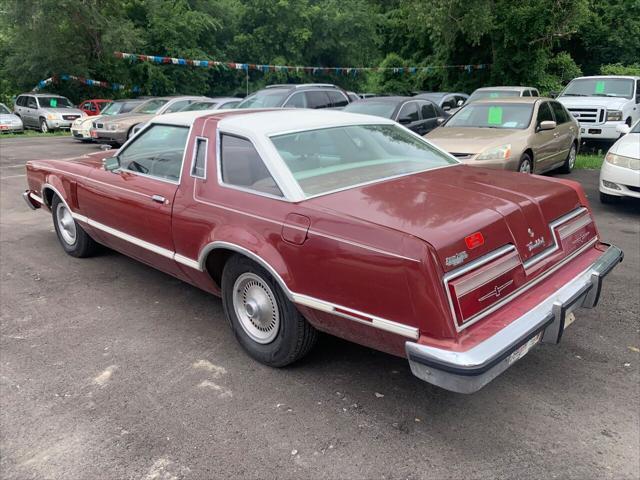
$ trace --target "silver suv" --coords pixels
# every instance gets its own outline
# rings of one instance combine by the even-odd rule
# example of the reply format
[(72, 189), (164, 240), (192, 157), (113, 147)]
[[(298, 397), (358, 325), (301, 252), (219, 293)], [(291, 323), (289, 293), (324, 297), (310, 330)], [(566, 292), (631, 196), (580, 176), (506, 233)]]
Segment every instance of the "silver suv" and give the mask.
[(75, 120), (85, 115), (82, 111), (78, 109), (65, 97), (53, 94), (43, 94), (30, 93), (17, 96), (14, 108), (14, 113), (21, 118), (25, 128), (36, 128), (45, 133), (51, 130), (62, 129), (69, 129)]

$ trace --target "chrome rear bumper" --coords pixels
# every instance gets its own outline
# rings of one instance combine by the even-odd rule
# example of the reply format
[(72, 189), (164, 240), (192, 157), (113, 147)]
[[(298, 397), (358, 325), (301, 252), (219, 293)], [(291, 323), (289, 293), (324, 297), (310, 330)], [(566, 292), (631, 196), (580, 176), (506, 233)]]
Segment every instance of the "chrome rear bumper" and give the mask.
[(544, 343), (558, 343), (562, 336), (568, 315), (578, 308), (592, 308), (597, 305), (600, 295), (603, 278), (623, 259), (623, 251), (612, 245), (588, 269), (525, 314), (491, 337), (467, 351), (459, 352), (438, 348), (407, 341), (404, 348), (413, 374), (424, 381), (458, 393), (473, 393), (488, 383), (527, 353), (530, 348), (540, 341)]

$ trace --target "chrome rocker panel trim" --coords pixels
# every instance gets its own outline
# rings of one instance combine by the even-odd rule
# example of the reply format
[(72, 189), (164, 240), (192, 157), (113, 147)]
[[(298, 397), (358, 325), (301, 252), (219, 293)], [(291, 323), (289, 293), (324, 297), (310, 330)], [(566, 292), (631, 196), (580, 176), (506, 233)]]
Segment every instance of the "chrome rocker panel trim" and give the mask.
[(528, 312), (491, 337), (465, 352), (457, 352), (424, 345), (409, 341), (405, 343), (406, 354), (413, 374), (423, 380), (448, 390), (460, 393), (473, 393), (487, 384), (519, 359), (511, 360), (509, 356), (538, 334), (542, 333), (541, 343), (558, 343), (562, 336), (567, 315), (578, 308), (594, 308), (597, 304), (601, 293), (602, 280), (623, 258), (622, 250), (614, 246), (610, 246), (593, 265)]

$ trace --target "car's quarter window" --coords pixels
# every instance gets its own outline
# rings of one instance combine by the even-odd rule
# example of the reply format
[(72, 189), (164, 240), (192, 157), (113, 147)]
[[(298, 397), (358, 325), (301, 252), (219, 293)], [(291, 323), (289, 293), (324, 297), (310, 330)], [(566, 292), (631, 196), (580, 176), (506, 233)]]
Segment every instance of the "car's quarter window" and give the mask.
[(416, 102), (409, 102), (402, 106), (399, 112), (397, 117), (398, 121), (403, 121), (414, 122), (419, 120), (419, 115), (418, 106)]
[(541, 103), (537, 114), (536, 125), (539, 125), (543, 121), (555, 121), (548, 102)]
[(164, 180), (175, 182), (179, 181), (182, 164), (183, 156), (189, 131), (188, 127), (172, 125), (153, 124), (135, 137), (133, 141), (118, 155), (121, 170), (129, 171)]
[(429, 119), (437, 117), (437, 113), (434, 106), (430, 103), (426, 102), (422, 102), (424, 103), (421, 103), (421, 111), (422, 119)]
[(339, 91), (327, 91), (326, 93), (330, 99), (332, 107), (343, 107), (349, 104), (348, 99)]
[(330, 100), (325, 91), (315, 91), (311, 90), (306, 92), (305, 93), (307, 100), (307, 108), (317, 109), (330, 107)]
[(282, 197), (283, 195), (252, 143), (247, 139), (224, 133), (220, 137), (220, 176), (223, 183), (228, 185), (275, 196)]
[(191, 172), (191, 176), (204, 179), (206, 178), (206, 165), (207, 159), (208, 139), (201, 137), (196, 137), (194, 152), (192, 161)]
[(530, 97), (531, 95), (531, 94), (530, 90), (526, 90), (524, 91), (522, 96), (525, 97)]
[(396, 125), (353, 125), (327, 128), (272, 136), (271, 139), (277, 151), (306, 196), (309, 197), (347, 188), (357, 185), (427, 170), (458, 163), (422, 139)]
[(534, 97), (539, 97), (539, 92), (536, 90), (538, 89), (534, 89), (530, 91), (531, 96)]
[(555, 102), (549, 102), (554, 113), (557, 124), (565, 123), (569, 121), (569, 117), (564, 108), (560, 103), (553, 101)]

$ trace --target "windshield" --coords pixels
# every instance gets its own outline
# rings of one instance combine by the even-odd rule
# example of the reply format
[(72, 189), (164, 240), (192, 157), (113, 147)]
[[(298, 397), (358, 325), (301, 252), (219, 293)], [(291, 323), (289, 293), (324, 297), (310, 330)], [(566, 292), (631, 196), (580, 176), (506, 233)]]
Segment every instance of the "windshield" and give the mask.
[(396, 103), (386, 102), (362, 101), (364, 102), (358, 102), (352, 103), (346, 106), (342, 111), (348, 112), (372, 115), (387, 118), (391, 118), (396, 106)]
[(160, 108), (169, 101), (165, 99), (152, 99), (145, 102), (139, 106), (133, 109), (133, 112), (144, 114), (153, 114), (157, 112)]
[(75, 108), (68, 99), (64, 97), (52, 96), (51, 97), (47, 96), (48, 97), (38, 97), (38, 101), (41, 108)]
[(188, 105), (179, 111), (197, 111), (211, 109), (215, 109), (217, 103), (213, 102), (195, 102)]
[(425, 141), (395, 125), (358, 125), (334, 127), (281, 135), (271, 137), (273, 144), (305, 194), (311, 196), (351, 187), (360, 184), (423, 171), (452, 164), (458, 163), (430, 145)]
[(584, 79), (578, 79), (571, 81), (562, 94), (562, 96), (591, 96), (614, 97), (619, 97), (631, 99), (633, 95), (634, 83), (632, 79), (612, 78), (586, 78)]
[(516, 104), (500, 103), (476, 103), (469, 104), (460, 110), (445, 123), (444, 128), (470, 127), (483, 128), (516, 129), (526, 129), (530, 124), (533, 108), (532, 104)]
[(487, 99), (501, 98), (512, 97), (520, 97), (520, 91), (514, 90), (483, 90), (474, 92), (468, 99), (469, 102), (478, 100)]
[(4, 104), (0, 104), (0, 114), (10, 114), (11, 112)]
[(254, 108), (277, 107), (281, 106), (289, 91), (288, 89), (265, 89), (255, 93), (246, 98), (237, 105), (236, 108)]

